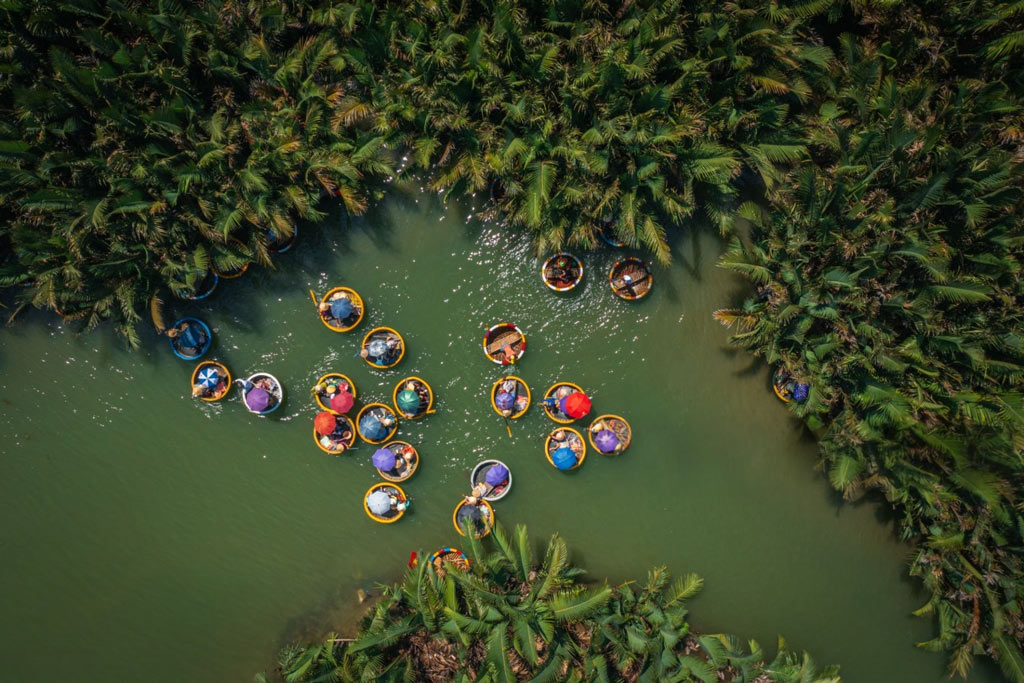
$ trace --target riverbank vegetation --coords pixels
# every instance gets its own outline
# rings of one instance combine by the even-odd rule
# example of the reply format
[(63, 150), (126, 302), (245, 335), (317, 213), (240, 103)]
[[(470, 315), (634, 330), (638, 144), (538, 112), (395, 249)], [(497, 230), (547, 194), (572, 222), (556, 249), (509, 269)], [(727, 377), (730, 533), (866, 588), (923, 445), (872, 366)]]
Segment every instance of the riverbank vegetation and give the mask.
[(628, 582), (616, 587), (587, 585), (581, 580), (582, 570), (570, 564), (567, 546), (557, 535), (550, 539), (539, 564), (525, 527), (518, 525), (510, 536), (499, 524), (492, 535), (496, 549), (486, 553), (480, 540), (468, 536), (469, 571), (423, 562), (407, 572), (402, 583), (387, 588), (363, 621), (356, 638), (346, 639), (330, 635), (321, 643), (285, 648), (276, 671), (257, 676), (258, 683), (321, 681), (590, 681), (665, 681), (780, 683), (793, 682), (838, 683), (835, 666), (820, 671), (810, 657), (793, 654), (780, 639), (776, 655), (769, 660), (758, 644), (723, 634), (697, 634), (690, 629), (686, 601), (698, 593), (704, 581), (695, 573), (672, 579), (663, 567), (650, 571), (645, 583)]
[(408, 161), (438, 192), (487, 196), (486, 213), (535, 235), (540, 249), (594, 245), (601, 229), (668, 262), (670, 229), (707, 223), (732, 240), (721, 264), (750, 278), (758, 292), (740, 306), (715, 313), (736, 332), (733, 340), (811, 385), (807, 400), (791, 407), (821, 438), (823, 459), (831, 484), (849, 498), (879, 493), (895, 511), (903, 537), (917, 544), (911, 567), (932, 595), (920, 612), (937, 620), (939, 634), (922, 646), (951, 653), (950, 670), (963, 675), (977, 654), (994, 657), (1011, 680), (1024, 681), (1024, 392), (1022, 164), (1024, 160), (1024, 6), (999, 0), (901, 5), (872, 0), (772, 2), (530, 2), (524, 1), (250, 2), (5, 3), (0, 73), (0, 283), (14, 290), (18, 305), (51, 309), (88, 327), (110, 319), (134, 344), (148, 305), (156, 324), (166, 295), (188, 296), (208, 270), (274, 264), (268, 246), (300, 220), (317, 221), (332, 196), (354, 214)]

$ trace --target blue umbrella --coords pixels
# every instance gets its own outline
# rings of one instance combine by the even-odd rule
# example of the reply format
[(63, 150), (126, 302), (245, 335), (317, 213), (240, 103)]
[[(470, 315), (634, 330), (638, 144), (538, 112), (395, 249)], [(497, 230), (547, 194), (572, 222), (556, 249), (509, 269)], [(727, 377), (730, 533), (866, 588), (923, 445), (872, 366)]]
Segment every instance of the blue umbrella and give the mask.
[(330, 305), (331, 316), (338, 320), (342, 320), (350, 316), (354, 310), (351, 302), (348, 298), (342, 297), (332, 301)]
[(577, 457), (571, 448), (563, 446), (554, 451), (551, 455), (551, 458), (556, 467), (561, 470), (569, 470), (577, 464)]
[(387, 345), (385, 341), (381, 339), (373, 339), (367, 347), (368, 354), (373, 357), (380, 358), (384, 356), (387, 352)]
[(510, 410), (513, 408), (515, 401), (515, 397), (510, 393), (504, 391), (500, 391), (495, 398), (495, 403), (500, 410)]
[(507, 480), (509, 475), (509, 470), (504, 465), (498, 464), (494, 464), (487, 472), (485, 476), (485, 482), (493, 486), (496, 486)]
[(187, 326), (179, 335), (179, 346), (187, 348), (200, 348), (204, 342), (205, 336), (199, 325), (192, 323)]
[(395, 454), (390, 449), (382, 448), (376, 451), (372, 457), (372, 463), (377, 469), (383, 472), (389, 472), (395, 468), (396, 460)]
[(600, 451), (604, 453), (608, 453), (614, 451), (619, 444), (619, 440), (615, 433), (607, 429), (601, 429), (596, 435), (594, 439), (595, 444)]
[(203, 388), (210, 389), (214, 389), (218, 384), (220, 380), (220, 376), (216, 368), (212, 367), (206, 367), (199, 372), (198, 377), (198, 382)]
[(371, 414), (367, 414), (359, 421), (359, 429), (366, 438), (373, 440), (379, 440), (387, 433), (385, 428), (378, 417)]

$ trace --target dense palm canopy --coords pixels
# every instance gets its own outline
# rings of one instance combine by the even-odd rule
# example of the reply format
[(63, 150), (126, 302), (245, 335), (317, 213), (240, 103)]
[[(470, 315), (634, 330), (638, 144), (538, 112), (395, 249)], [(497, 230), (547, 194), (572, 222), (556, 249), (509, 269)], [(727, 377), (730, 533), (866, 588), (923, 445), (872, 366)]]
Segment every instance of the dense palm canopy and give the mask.
[(402, 171), (404, 155), (438, 192), (488, 197), (486, 212), (534, 235), (539, 249), (594, 245), (603, 229), (667, 262), (669, 230), (708, 223), (732, 240), (722, 263), (752, 279), (757, 296), (715, 315), (737, 332), (733, 340), (811, 384), (808, 399), (791, 407), (822, 439), (822, 455), (832, 484), (850, 498), (878, 491), (896, 511), (904, 537), (919, 543), (910, 567), (932, 594), (922, 613), (935, 616), (940, 634), (922, 646), (951, 651), (951, 671), (965, 673), (975, 655), (991, 655), (1014, 681), (1024, 682), (1024, 391), (1024, 230), (1024, 108), (1024, 4), (1000, 1), (891, 3), (873, 0), (697, 0), (470, 0), (317, 2), (125, 0), (117, 3), (13, 0), (0, 6), (0, 281), (22, 306), (51, 309), (88, 327), (110, 319), (133, 343), (147, 304), (157, 325), (167, 295), (189, 296), (210, 269), (235, 270), (248, 263), (272, 267), (271, 236), (287, 236), (297, 220), (317, 221), (329, 196), (355, 214), (365, 208), (374, 183)]
[(365, 172), (387, 172), (378, 135), (353, 133), (338, 116), (349, 95), (341, 75), (345, 60), (330, 37), (304, 34), (288, 26), (277, 3), (84, 3), (34, 2), (5, 4), (2, 85), (3, 115), (0, 120), (0, 208), (5, 220), (1, 238), (14, 257), (3, 265), (2, 284), (25, 284), (21, 302), (54, 309), (66, 318), (81, 318), (89, 328), (109, 317), (133, 340), (141, 309), (163, 289), (187, 296), (212, 266), (231, 270), (250, 260), (270, 266), (268, 231), (289, 235), (296, 219), (315, 220), (323, 215), (315, 208), (323, 191), (340, 195), (351, 211), (366, 206), (356, 183)]
[(810, 657), (793, 655), (782, 642), (770, 661), (755, 641), (745, 643), (725, 634), (694, 634), (688, 625), (685, 601), (699, 592), (704, 581), (694, 573), (672, 580), (663, 568), (653, 569), (642, 586), (631, 582), (618, 586), (587, 586), (580, 581), (581, 570), (570, 565), (567, 547), (561, 537), (550, 538), (539, 564), (524, 526), (517, 526), (510, 536), (499, 524), (492, 535), (497, 549), (489, 553), (474, 539), (469, 573), (447, 566), (440, 573), (428, 562), (408, 571), (402, 584), (386, 588), (354, 639), (327, 638), (324, 643), (286, 648), (281, 654), (279, 668), (271, 676), (259, 675), (256, 681), (439, 681), (663, 681), (779, 683), (839, 683), (834, 667), (819, 671)]

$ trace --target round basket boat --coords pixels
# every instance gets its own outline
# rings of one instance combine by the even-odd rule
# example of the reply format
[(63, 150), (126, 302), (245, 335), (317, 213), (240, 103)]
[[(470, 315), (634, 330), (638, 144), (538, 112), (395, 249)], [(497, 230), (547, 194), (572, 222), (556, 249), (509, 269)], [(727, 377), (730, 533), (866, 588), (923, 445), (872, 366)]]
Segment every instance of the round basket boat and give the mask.
[[(452, 517), (453, 525), (461, 536), (467, 535), (460, 524), (461, 520), (472, 520), (475, 538), (483, 538), (491, 532), (495, 521), (493, 507), (485, 500), (480, 500), (477, 505), (470, 505), (464, 498), (455, 507)], [(474, 514), (470, 510), (475, 507), (479, 512)]]
[(783, 366), (779, 366), (773, 375), (772, 383), (774, 392), (779, 399), (786, 403), (796, 402), (801, 403), (806, 400), (807, 396), (808, 385), (800, 381)]
[[(234, 279), (243, 275), (247, 270), (250, 265), (250, 261), (246, 261), (239, 267), (229, 269), (217, 268), (211, 265), (211, 269), (220, 279)], [(231, 239), (230, 244), (235, 250), (244, 252), (246, 248), (242, 242), (236, 239)], [(230, 252), (226, 252), (230, 255), (237, 255)], [(248, 258), (248, 254), (243, 257)]]
[(548, 258), (544, 263), (541, 269), (542, 280), (549, 289), (558, 292), (566, 292), (572, 290), (582, 281), (584, 273), (583, 265), (577, 257), (567, 252), (559, 252)]
[(779, 399), (785, 403), (790, 403), (792, 400), (792, 389), (793, 379), (789, 372), (784, 367), (780, 366), (773, 375), (772, 384), (774, 392)]
[[(629, 423), (620, 416), (612, 414), (598, 415), (588, 429), (588, 440), (595, 451), (607, 456), (618, 455), (625, 451), (631, 443), (632, 433)], [(607, 429), (614, 434), (616, 442), (610, 450), (603, 450), (596, 441), (597, 434)]]
[[(318, 380), (316, 385), (313, 389), (313, 395), (318, 406), (323, 410), (336, 413), (330, 406), (330, 399), (338, 391), (348, 391), (354, 399), (357, 395), (356, 387), (349, 377), (340, 373), (327, 373)], [(326, 388), (322, 391), (317, 388), (322, 386)]]
[(512, 485), (512, 474), (510, 469), (501, 461), (493, 459), (481, 461), (475, 466), (470, 475), (470, 481), (471, 487), (475, 487), (480, 484), (487, 486), (492, 486), (485, 481), (487, 474), (494, 466), (499, 465), (505, 468), (508, 472), (506, 479), (497, 485), (493, 485), (489, 493), (483, 496), (484, 500), (490, 502), (498, 501), (506, 496)]
[[(231, 375), (227, 367), (220, 363), (212, 361), (203, 361), (196, 366), (192, 374), (191, 381), (194, 397), (207, 402), (215, 402), (221, 400), (229, 393), (232, 383)], [(210, 386), (215, 374), (216, 384)], [(196, 393), (196, 387), (200, 387), (200, 392)]]
[(653, 275), (647, 264), (639, 258), (630, 257), (618, 261), (611, 267), (608, 277), (609, 284), (614, 294), (622, 299), (632, 301), (641, 299), (650, 293), (653, 283)]
[[(245, 380), (238, 379), (234, 382), (240, 385), (243, 395), (243, 403), (249, 412), (262, 416), (273, 412), (280, 407), (283, 401), (283, 386), (274, 376), (267, 373), (255, 373)], [(264, 389), (269, 396), (269, 400), (265, 407), (259, 408), (250, 405), (248, 398), (250, 393), (257, 388)]]
[[(581, 387), (571, 382), (557, 382), (550, 387), (544, 394), (544, 400), (554, 398), (557, 392), (564, 387), (569, 390), (564, 396), (583, 391)], [(570, 417), (561, 411), (556, 402), (556, 407), (551, 407), (544, 405), (545, 412), (550, 419), (560, 424), (570, 424), (576, 421), (577, 418)]]
[[(545, 443), (545, 454), (548, 461), (552, 466), (564, 471), (576, 469), (582, 465), (586, 457), (587, 450), (586, 445), (581, 434), (576, 429), (565, 427), (560, 427), (552, 431), (548, 436)], [(576, 453), (577, 463), (571, 467), (563, 469), (558, 467), (553, 459), (552, 454), (557, 450), (564, 446), (568, 446)], [(563, 440), (559, 441), (554, 438), (555, 434), (560, 431), (566, 435)], [(571, 447), (576, 444), (579, 445), (575, 448)]]
[(183, 299), (194, 301), (203, 300), (210, 296), (217, 286), (220, 279), (218, 275), (211, 270), (208, 270), (202, 279), (196, 285), (190, 294), (181, 293), (175, 292), (176, 296)]
[[(169, 330), (177, 330), (181, 325), (186, 325), (186, 330), (179, 330), (176, 336), (169, 339), (170, 345), (174, 354), (182, 360), (193, 361), (202, 357), (209, 349), (212, 343), (212, 333), (209, 327), (202, 321), (196, 318), (188, 317), (176, 321)], [(186, 332), (193, 326), (197, 327), (195, 335), (186, 336)], [(195, 345), (185, 346), (191, 341)]]
[(483, 349), (488, 358), (493, 362), (500, 365), (514, 364), (522, 357), (526, 349), (526, 338), (524, 333), (515, 325), (511, 323), (499, 323), (492, 326), (486, 331), (483, 341)]
[[(363, 504), (365, 513), (373, 520), (383, 524), (389, 524), (398, 521), (405, 513), (408, 503), (408, 498), (402, 488), (392, 483), (381, 482), (370, 487), (364, 496)], [(368, 502), (370, 495), (378, 491), (382, 491), (392, 499), (392, 508), (385, 513), (375, 513), (371, 511)]]
[(431, 554), (428, 561), (434, 568), (438, 576), (443, 578), (445, 573), (444, 564), (447, 563), (462, 571), (468, 571), (470, 567), (470, 561), (467, 557), (464, 552), (456, 548), (444, 547)]
[[(410, 376), (398, 382), (395, 386), (392, 397), (395, 410), (404, 418), (410, 420), (419, 419), (433, 412), (434, 394), (429, 384), (421, 378), (414, 376)], [(408, 404), (400, 400), (400, 396), (406, 390), (415, 392), (418, 401), (410, 413), (402, 407), (410, 407), (412, 403)]]
[[(531, 395), (529, 387), (523, 379), (519, 377), (510, 375), (496, 381), (492, 387), (490, 397), (492, 408), (501, 416), (510, 419), (517, 419), (523, 416), (527, 412), (531, 402)], [(506, 393), (512, 393), (515, 399), (511, 414), (506, 416), (498, 406), (497, 401), (497, 397), (506, 382), (514, 382), (515, 386), (513, 391), (509, 391)]]
[(618, 238), (615, 234), (611, 225), (608, 225), (598, 232), (600, 238), (604, 243), (613, 248), (623, 248), (626, 246), (625, 242)]
[(270, 229), (266, 230), (269, 241), (267, 247), (267, 251), (272, 254), (282, 254), (287, 252), (293, 247), (297, 240), (299, 233), (299, 228), (297, 224), (293, 224), (293, 230), (291, 236), (278, 236), (274, 230)]
[(347, 416), (335, 414), (336, 426), (332, 433), (327, 435), (322, 435), (313, 427), (313, 437), (318, 448), (329, 455), (340, 455), (344, 453), (354, 445), (356, 438), (356, 429), (352, 422)]
[[(368, 443), (375, 444), (383, 443), (392, 437), (397, 430), (398, 426), (397, 418), (391, 407), (381, 403), (368, 403), (359, 412), (356, 419), (357, 430), (360, 437)], [(363, 419), (371, 416), (375, 416), (380, 420), (386, 431), (380, 438), (369, 438), (364, 432), (362, 425)], [(390, 427), (386, 426), (389, 421), (391, 422)]]
[(318, 314), (324, 325), (333, 331), (341, 333), (350, 331), (359, 325), (365, 313), (365, 306), (359, 294), (353, 289), (346, 287), (335, 287), (324, 294), (319, 305), (328, 304), (347, 298), (352, 307), (351, 313), (342, 319), (334, 318), (329, 309)]
[[(360, 356), (367, 352), (363, 357), (367, 364), (374, 368), (383, 369), (394, 367), (401, 361), (405, 354), (405, 342), (401, 335), (391, 327), (378, 327), (369, 331), (362, 340)], [(371, 348), (373, 352), (381, 355), (372, 355)]]
[[(389, 471), (384, 471), (379, 468), (377, 470), (383, 479), (393, 482), (401, 482), (410, 478), (418, 468), (420, 457), (416, 448), (404, 441), (395, 440), (381, 447), (394, 453), (396, 460), (396, 467)], [(408, 460), (404, 459), (406, 455), (410, 456)]]

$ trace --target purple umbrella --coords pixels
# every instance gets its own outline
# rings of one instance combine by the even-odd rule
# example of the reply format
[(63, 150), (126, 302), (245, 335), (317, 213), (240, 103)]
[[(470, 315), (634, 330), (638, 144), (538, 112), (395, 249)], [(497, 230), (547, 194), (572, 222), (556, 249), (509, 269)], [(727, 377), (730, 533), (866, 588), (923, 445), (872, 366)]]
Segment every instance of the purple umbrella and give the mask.
[(389, 472), (395, 468), (396, 460), (395, 454), (389, 449), (382, 448), (375, 451), (372, 457), (372, 463), (377, 469), (383, 472)]
[(495, 398), (495, 403), (500, 410), (511, 410), (515, 403), (515, 397), (510, 393), (504, 391), (500, 391)]
[(596, 435), (594, 439), (595, 444), (600, 451), (606, 453), (612, 452), (619, 444), (619, 440), (615, 433), (607, 429), (601, 429)]
[(245, 394), (245, 402), (249, 409), (256, 412), (261, 412), (267, 408), (270, 404), (271, 396), (264, 388), (256, 387)]
[(485, 476), (485, 482), (493, 486), (497, 486), (508, 479), (509, 471), (503, 464), (494, 464), (487, 472)]

